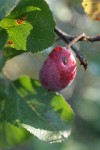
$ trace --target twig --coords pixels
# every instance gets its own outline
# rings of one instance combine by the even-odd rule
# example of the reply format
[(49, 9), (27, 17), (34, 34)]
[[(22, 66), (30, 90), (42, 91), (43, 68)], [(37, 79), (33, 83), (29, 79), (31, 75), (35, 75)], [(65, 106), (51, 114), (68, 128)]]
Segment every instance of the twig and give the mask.
[(79, 60), (80, 61), (80, 65), (83, 65), (84, 69), (87, 70), (88, 64), (87, 60), (84, 58), (84, 57), (79, 51), (75, 45), (74, 45), (72, 46), (71, 47), (74, 52), (75, 52), (76, 56)]
[(72, 46), (78, 41), (84, 37), (85, 35), (85, 33), (83, 33), (81, 34), (75, 38), (70, 42), (69, 43), (67, 46), (68, 49)]
[[(96, 42), (100, 41), (100, 34), (99, 34), (95, 36), (89, 36), (85, 34), (81, 39), (78, 40), (81, 41), (92, 42)], [(62, 35), (62, 40), (63, 38), (66, 39), (64, 40), (69, 39), (69, 41), (71, 41), (77, 37), (79, 36), (77, 35), (71, 35), (67, 34), (61, 30), (57, 27), (55, 27), (55, 33), (57, 29), (58, 31), (59, 29), (59, 35)], [(63, 36), (64, 36), (65, 37), (63, 37)]]
[(84, 33), (76, 37), (71, 40), (67, 37), (66, 39), (66, 33), (65, 33), (62, 31), (57, 27), (55, 27), (55, 33), (60, 37), (68, 44), (67, 47), (67, 48), (71, 47), (74, 52), (75, 52), (76, 56), (79, 60), (81, 65), (83, 65), (86, 71), (88, 64), (87, 60), (83, 57), (83, 55), (79, 53), (79, 51), (75, 45), (73, 45), (74, 43), (78, 41), (83, 39), (86, 35)]

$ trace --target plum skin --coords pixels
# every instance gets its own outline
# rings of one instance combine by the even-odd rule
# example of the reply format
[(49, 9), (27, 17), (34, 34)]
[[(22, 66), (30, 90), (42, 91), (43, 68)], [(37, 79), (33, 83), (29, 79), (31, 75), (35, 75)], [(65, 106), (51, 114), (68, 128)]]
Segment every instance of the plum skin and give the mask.
[(43, 87), (49, 91), (60, 91), (62, 90), (72, 83), (72, 82), (75, 78), (77, 70), (76, 60), (75, 59), (71, 51), (67, 49), (65, 48), (67, 47), (64, 47), (58, 46), (54, 48), (48, 56), (49, 57), (45, 60), (43, 65), (40, 70), (39, 74), (39, 78), (41, 83)]

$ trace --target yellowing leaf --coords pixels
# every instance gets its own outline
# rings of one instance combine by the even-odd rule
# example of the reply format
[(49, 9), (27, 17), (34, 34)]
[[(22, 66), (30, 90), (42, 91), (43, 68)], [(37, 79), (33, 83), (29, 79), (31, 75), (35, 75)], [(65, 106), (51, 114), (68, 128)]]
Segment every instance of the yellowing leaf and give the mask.
[(95, 20), (100, 21), (100, 0), (83, 0), (82, 5), (87, 16), (88, 16), (93, 20)]

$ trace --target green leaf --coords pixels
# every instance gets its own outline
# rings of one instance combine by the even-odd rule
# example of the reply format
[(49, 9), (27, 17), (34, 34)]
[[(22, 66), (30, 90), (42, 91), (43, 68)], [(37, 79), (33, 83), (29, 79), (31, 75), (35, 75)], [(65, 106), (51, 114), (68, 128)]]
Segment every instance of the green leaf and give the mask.
[(0, 29), (0, 50), (2, 50), (5, 45), (7, 41), (8, 36), (6, 30), (1, 28)]
[[(23, 51), (19, 50), (21, 51), (16, 51), (16, 49), (9, 47), (4, 47), (3, 50), (3, 52), (1, 52), (0, 57), (0, 72), (1, 72), (7, 61), (9, 59), (15, 56), (19, 55), (23, 53)], [(13, 63), (12, 66), (14, 65)], [(9, 67), (9, 69), (10, 69), (10, 68)]]
[(0, 74), (0, 117), (1, 117), (2, 103), (3, 99), (4, 100), (6, 96), (6, 88), (8, 84), (8, 81), (7, 83), (4, 77), (3, 77), (1, 73)]
[[(6, 44), (8, 36), (8, 35), (5, 29), (0, 28), (0, 50), (2, 50)], [(5, 53), (1, 51), (0, 54), (0, 73), (5, 63), (6, 59), (3, 55)]]
[(9, 3), (8, 0), (0, 0), (0, 20), (9, 14), (10, 14), (10, 13), (19, 2), (21, 0), (9, 0)]
[(1, 72), (3, 67), (4, 67), (6, 60), (5, 56), (4, 58), (3, 55), (1, 55), (0, 58), (0, 72)]
[(0, 122), (0, 147), (8, 147), (9, 146), (10, 147), (20, 144), (26, 140), (31, 136), (25, 129), (16, 127), (8, 123), (4, 122)]
[(23, 53), (23, 50), (18, 51), (15, 49), (11, 47), (6, 47), (2, 50), (4, 51), (4, 55), (7, 60), (11, 58), (14, 58), (14, 56), (17, 56)]
[(72, 122), (73, 122), (73, 111), (61, 95), (55, 93), (49, 92), (42, 88), (38, 80), (32, 80), (27, 77), (21, 77), (20, 79), (15, 82), (10, 84), (7, 90), (8, 95), (7, 96), (3, 113), (2, 120), (4, 119), (13, 124), (17, 124), (26, 129), (34, 135), (38, 137), (40, 139), (49, 142), (57, 142), (61, 141), (65, 139), (70, 135)]
[[(2, 147), (13, 146), (21, 143), (28, 139), (31, 135), (30, 136), (29, 131), (28, 133), (25, 129), (16, 127), (1, 120), (3, 114), (4, 108), (5, 100), (7, 96), (6, 94), (7, 90), (6, 92), (8, 85), (9, 87), (9, 83), (0, 73), (0, 147)], [(4, 117), (3, 120), (5, 120)], [(9, 113), (8, 114), (9, 116)]]
[(50, 46), (51, 46), (54, 41), (55, 34), (54, 33), (54, 23), (51, 11), (50, 11), (48, 6), (45, 1), (41, 0), (23, 0), (25, 1), (21, 1), (18, 6), (14, 9), (10, 15), (1, 21), (0, 26), (6, 29), (6, 30), (8, 34), (8, 41), (11, 41), (12, 43), (13, 44), (8, 44), (8, 46), (12, 47), (18, 50), (26, 50), (34, 52), (41, 51), (46, 48)]

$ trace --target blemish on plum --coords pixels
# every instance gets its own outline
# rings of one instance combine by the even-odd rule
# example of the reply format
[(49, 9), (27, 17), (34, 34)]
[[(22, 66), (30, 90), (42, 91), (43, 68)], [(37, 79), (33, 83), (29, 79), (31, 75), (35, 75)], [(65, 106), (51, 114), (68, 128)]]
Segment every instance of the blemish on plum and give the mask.
[(62, 61), (65, 66), (67, 63), (67, 59), (64, 55), (64, 57), (62, 57)]
[(55, 48), (55, 50), (60, 51), (62, 50), (62, 47), (59, 46)]

